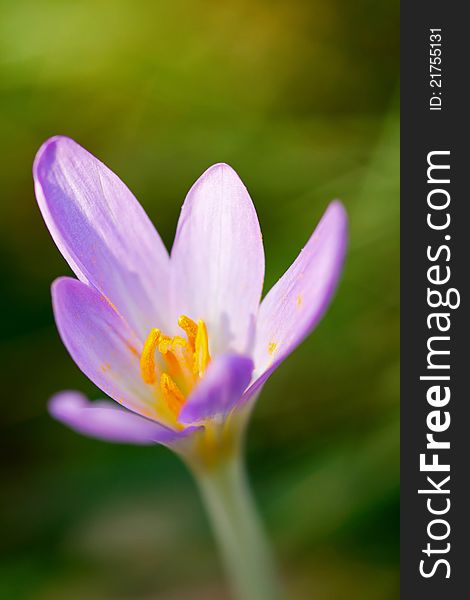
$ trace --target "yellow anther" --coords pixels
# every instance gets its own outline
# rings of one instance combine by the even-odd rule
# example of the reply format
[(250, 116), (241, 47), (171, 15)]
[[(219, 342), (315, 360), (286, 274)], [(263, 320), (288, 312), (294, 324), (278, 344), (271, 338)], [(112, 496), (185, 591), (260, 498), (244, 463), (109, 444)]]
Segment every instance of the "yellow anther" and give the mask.
[(188, 340), (190, 346), (193, 351), (195, 350), (195, 344), (198, 328), (198, 327), (194, 321), (185, 315), (181, 315), (178, 320), (178, 324), (181, 329), (186, 333)]
[(162, 335), (161, 334), (158, 343), (158, 351), (163, 355), (165, 355), (171, 348), (171, 341), (172, 341), (170, 337)]
[(270, 342), (268, 345), (268, 351), (270, 355), (273, 355), (276, 350), (277, 346), (277, 343), (275, 342)]
[(145, 342), (143, 350), (140, 359), (141, 376), (145, 383), (152, 384), (156, 383), (157, 378), (156, 373), (156, 367), (155, 354), (161, 335), (160, 329), (152, 329), (149, 334)]
[(164, 400), (171, 411), (177, 416), (179, 413), (185, 401), (185, 397), (171, 377), (166, 373), (162, 373), (160, 380), (160, 385)]
[(158, 345), (158, 350), (159, 352), (165, 360), (167, 367), (170, 371), (173, 376), (179, 371), (179, 366), (177, 358), (172, 351), (172, 339), (166, 336), (161, 336)]
[(208, 335), (206, 326), (203, 320), (198, 320), (197, 332), (195, 340), (195, 360), (194, 365), (195, 373), (201, 377), (204, 373), (210, 360), (208, 341)]
[[(199, 378), (203, 376), (211, 358), (209, 353), (208, 334), (204, 321), (199, 320), (197, 324), (188, 317), (183, 315), (178, 320), (178, 325), (186, 332), (187, 339), (181, 336), (172, 337), (162, 334), (159, 329), (152, 329), (145, 342), (140, 358), (141, 375), (145, 383), (155, 385), (154, 392), (156, 403), (155, 409), (163, 422), (178, 427), (177, 419), (183, 405)], [(108, 367), (104, 364), (103, 370)]]
[(182, 347), (184, 348), (188, 346), (188, 341), (183, 338), (184, 337), (179, 336), (175, 336), (172, 338), (171, 345), (172, 349), (174, 349), (178, 347)]

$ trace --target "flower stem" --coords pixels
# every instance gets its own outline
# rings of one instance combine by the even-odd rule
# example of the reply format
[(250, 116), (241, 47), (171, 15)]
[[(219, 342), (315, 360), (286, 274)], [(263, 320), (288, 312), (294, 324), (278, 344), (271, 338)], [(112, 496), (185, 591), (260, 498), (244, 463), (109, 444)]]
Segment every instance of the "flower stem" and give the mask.
[(240, 453), (238, 453), (209, 469), (194, 471), (211, 523), (235, 596), (239, 600), (278, 600), (281, 595), (272, 560), (248, 485)]

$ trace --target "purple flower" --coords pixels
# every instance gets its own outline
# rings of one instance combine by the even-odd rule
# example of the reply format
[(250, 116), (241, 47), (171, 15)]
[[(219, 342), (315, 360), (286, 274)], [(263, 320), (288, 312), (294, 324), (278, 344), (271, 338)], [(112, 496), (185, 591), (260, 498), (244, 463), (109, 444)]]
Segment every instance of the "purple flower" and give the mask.
[(103, 401), (91, 403), (79, 392), (63, 391), (50, 400), (51, 415), (81, 433), (110, 441), (144, 444), (162, 443), (178, 450), (185, 444), (217, 439), (213, 433), (230, 430), (229, 423), (243, 421), (266, 379), (315, 327), (330, 302), (342, 268), (347, 239), (347, 219), (343, 206), (337, 201), (331, 203), (302, 252), (262, 301), (264, 254), (259, 223), (250, 196), (235, 171), (223, 163), (212, 166), (193, 184), (183, 206), (170, 256), (158, 234), (135, 197), (114, 173), (71, 139), (55, 136), (41, 146), (34, 163), (35, 192), (44, 219), (54, 241), (78, 278), (61, 277), (52, 284), (53, 309), (60, 336), (78, 367), (107, 395), (118, 403)]

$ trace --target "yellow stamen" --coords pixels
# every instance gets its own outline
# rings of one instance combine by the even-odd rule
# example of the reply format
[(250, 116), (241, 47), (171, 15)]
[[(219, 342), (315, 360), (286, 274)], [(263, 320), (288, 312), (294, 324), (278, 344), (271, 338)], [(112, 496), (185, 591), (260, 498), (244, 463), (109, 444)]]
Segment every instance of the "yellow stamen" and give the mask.
[(181, 315), (178, 320), (178, 324), (181, 329), (186, 333), (188, 340), (190, 346), (193, 351), (195, 350), (195, 344), (198, 328), (198, 327), (194, 321), (185, 315)]
[(171, 377), (166, 373), (162, 373), (160, 380), (160, 386), (162, 391), (163, 397), (169, 409), (177, 416), (179, 412), (185, 401), (185, 397)]
[(189, 342), (182, 337), (180, 336), (174, 336), (171, 341), (172, 350), (173, 349), (178, 346), (183, 347), (187, 347)]
[(171, 348), (171, 352), (177, 360), (179, 369), (170, 373), (178, 385), (185, 395), (190, 393), (196, 381), (194, 370), (194, 353), (187, 340), (178, 336), (175, 336), (172, 341)]
[[(183, 315), (178, 320), (178, 325), (186, 332), (187, 340), (183, 337), (177, 336), (172, 337), (162, 334), (159, 329), (152, 329), (145, 342), (140, 358), (141, 375), (144, 381), (155, 386), (154, 391), (156, 403), (155, 409), (159, 417), (165, 422), (178, 427), (177, 418), (186, 400), (187, 395), (191, 393), (199, 378), (203, 376), (211, 359), (209, 352), (208, 333), (204, 321), (199, 320), (197, 324), (190, 318)], [(160, 355), (158, 359), (157, 350)]]
[(141, 376), (145, 383), (150, 384), (155, 384), (157, 379), (156, 372), (155, 352), (157, 348), (161, 334), (160, 330), (156, 329), (152, 329), (149, 334), (145, 342), (143, 350), (140, 359)]
[(164, 355), (170, 350), (171, 342), (171, 338), (167, 336), (163, 335), (160, 335), (158, 342), (158, 351), (163, 355)]
[(158, 350), (163, 357), (172, 376), (176, 376), (180, 370), (179, 362), (177, 358), (172, 350), (172, 339), (168, 337), (161, 336), (160, 341), (158, 345)]
[(208, 335), (206, 326), (203, 320), (198, 321), (197, 333), (195, 341), (195, 364), (194, 362), (195, 373), (202, 377), (210, 360), (208, 341)]

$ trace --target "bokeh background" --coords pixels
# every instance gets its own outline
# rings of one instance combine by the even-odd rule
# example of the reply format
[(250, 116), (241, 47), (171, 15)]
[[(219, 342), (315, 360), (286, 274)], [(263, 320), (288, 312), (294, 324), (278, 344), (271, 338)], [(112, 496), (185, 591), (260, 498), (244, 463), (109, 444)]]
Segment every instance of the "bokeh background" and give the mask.
[(213, 162), (227, 161), (241, 174), (255, 202), (263, 230), (267, 262), (265, 292), (287, 268), (309, 236), (330, 199), (343, 199), (351, 219), (351, 242), (344, 276), (331, 310), (315, 332), (270, 379), (261, 396), (248, 436), (248, 463), (254, 490), (292, 600), (385, 600), (398, 598), (398, 102), (398, 1), (346, 0), (233, 0), (162, 0), (155, 2), (136, 0), (0, 0), (0, 84), (1, 198), (0, 202), (1, 322), (1, 538), (0, 597), (9, 600), (225, 599), (229, 597), (203, 510), (191, 479), (176, 457), (165, 449), (118, 446), (83, 438), (52, 421), (46, 413), (46, 399), (58, 389), (77, 388), (96, 398), (100, 395), (69, 358), (56, 333), (50, 306), (49, 282), (70, 271), (47, 234), (33, 196), (31, 166), (36, 149), (49, 135), (69, 134), (108, 164), (131, 187), (170, 246), (182, 200), (193, 181)]

